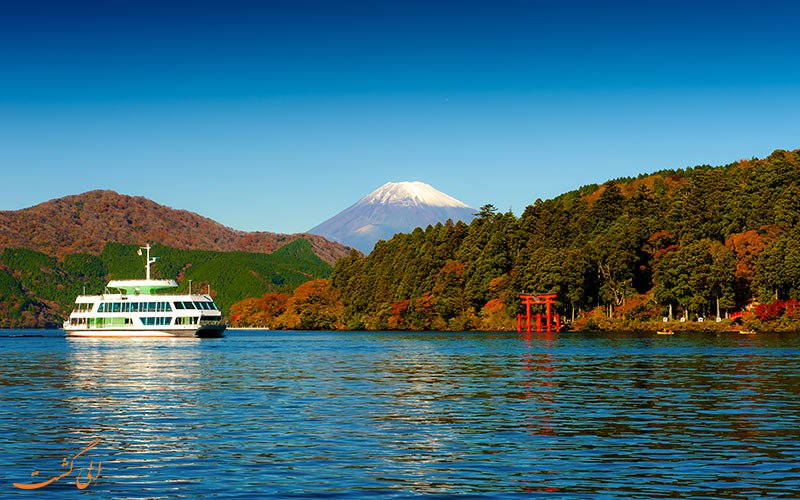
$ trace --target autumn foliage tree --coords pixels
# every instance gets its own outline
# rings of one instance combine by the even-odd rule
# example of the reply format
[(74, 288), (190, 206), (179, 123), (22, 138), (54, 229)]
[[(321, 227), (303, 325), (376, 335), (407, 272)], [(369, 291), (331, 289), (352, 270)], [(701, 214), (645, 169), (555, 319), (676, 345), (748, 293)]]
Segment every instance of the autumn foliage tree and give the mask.
[(301, 330), (334, 330), (342, 328), (343, 307), (339, 297), (339, 291), (331, 287), (329, 280), (325, 279), (316, 279), (307, 282), (297, 287), (291, 297), (287, 300), (285, 310), (276, 320), (277, 326), (281, 328)]
[(276, 328), (278, 326), (277, 319), (280, 315), (284, 313), (291, 295), (287, 293), (282, 293), (268, 292), (264, 296), (257, 298), (251, 298), (240, 301), (231, 306), (230, 315), (230, 321), (233, 326), (238, 327)]

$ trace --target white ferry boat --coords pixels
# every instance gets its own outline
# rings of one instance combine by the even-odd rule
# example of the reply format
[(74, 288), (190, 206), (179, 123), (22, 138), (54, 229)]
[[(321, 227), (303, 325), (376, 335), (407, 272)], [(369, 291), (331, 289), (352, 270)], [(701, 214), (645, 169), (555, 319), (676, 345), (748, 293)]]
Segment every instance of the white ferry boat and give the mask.
[(226, 327), (222, 320), (222, 316), (210, 295), (192, 294), (179, 295), (159, 294), (155, 292), (179, 286), (174, 280), (150, 280), (150, 266), (158, 257), (150, 258), (150, 244), (139, 249), (139, 255), (146, 249), (146, 279), (111, 280), (106, 287), (106, 293), (99, 295), (81, 295), (77, 297), (74, 309), (63, 327), (69, 337), (221, 337)]

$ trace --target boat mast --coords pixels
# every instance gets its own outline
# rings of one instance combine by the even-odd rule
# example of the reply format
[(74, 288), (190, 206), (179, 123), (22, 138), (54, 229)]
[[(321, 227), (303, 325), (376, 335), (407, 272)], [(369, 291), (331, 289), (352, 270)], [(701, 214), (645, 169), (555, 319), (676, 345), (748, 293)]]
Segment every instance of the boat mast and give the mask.
[(146, 250), (146, 279), (150, 281), (150, 265), (159, 259), (156, 257), (150, 258), (150, 251), (151, 247), (148, 242), (145, 247), (139, 247), (138, 255), (142, 256), (142, 249)]

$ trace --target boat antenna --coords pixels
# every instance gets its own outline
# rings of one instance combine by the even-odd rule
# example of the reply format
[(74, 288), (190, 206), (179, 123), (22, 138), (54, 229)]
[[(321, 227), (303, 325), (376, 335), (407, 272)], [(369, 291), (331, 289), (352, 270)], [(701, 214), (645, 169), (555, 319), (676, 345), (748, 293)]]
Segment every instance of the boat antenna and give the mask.
[(139, 247), (138, 255), (142, 256), (142, 250), (146, 250), (146, 279), (150, 281), (150, 268), (151, 264), (158, 260), (158, 257), (150, 258), (150, 251), (151, 247), (148, 242), (145, 247)]

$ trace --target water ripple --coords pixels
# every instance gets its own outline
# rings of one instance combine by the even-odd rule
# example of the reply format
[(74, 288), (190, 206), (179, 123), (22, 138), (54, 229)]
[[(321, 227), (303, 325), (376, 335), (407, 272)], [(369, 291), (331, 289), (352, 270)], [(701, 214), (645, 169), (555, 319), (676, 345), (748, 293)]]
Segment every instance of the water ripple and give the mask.
[(82, 493), (65, 479), (47, 488), (54, 498), (73, 498), (81, 493), (114, 498), (234, 498), (308, 496), (336, 497), (441, 495), (651, 498), (685, 496), (704, 498), (799, 497), (800, 493), (800, 372), (800, 339), (791, 335), (684, 335), (666, 339), (650, 335), (591, 335), (427, 334), (255, 332), (232, 333), (225, 339), (164, 341), (68, 339), (47, 333), (10, 332), (0, 339), (0, 464), (8, 481), (2, 495), (31, 496), (9, 484), (28, 481), (34, 469), (51, 477), (59, 472), (62, 457), (79, 452), (96, 436), (102, 441), (83, 458), (102, 462), (102, 478)]

